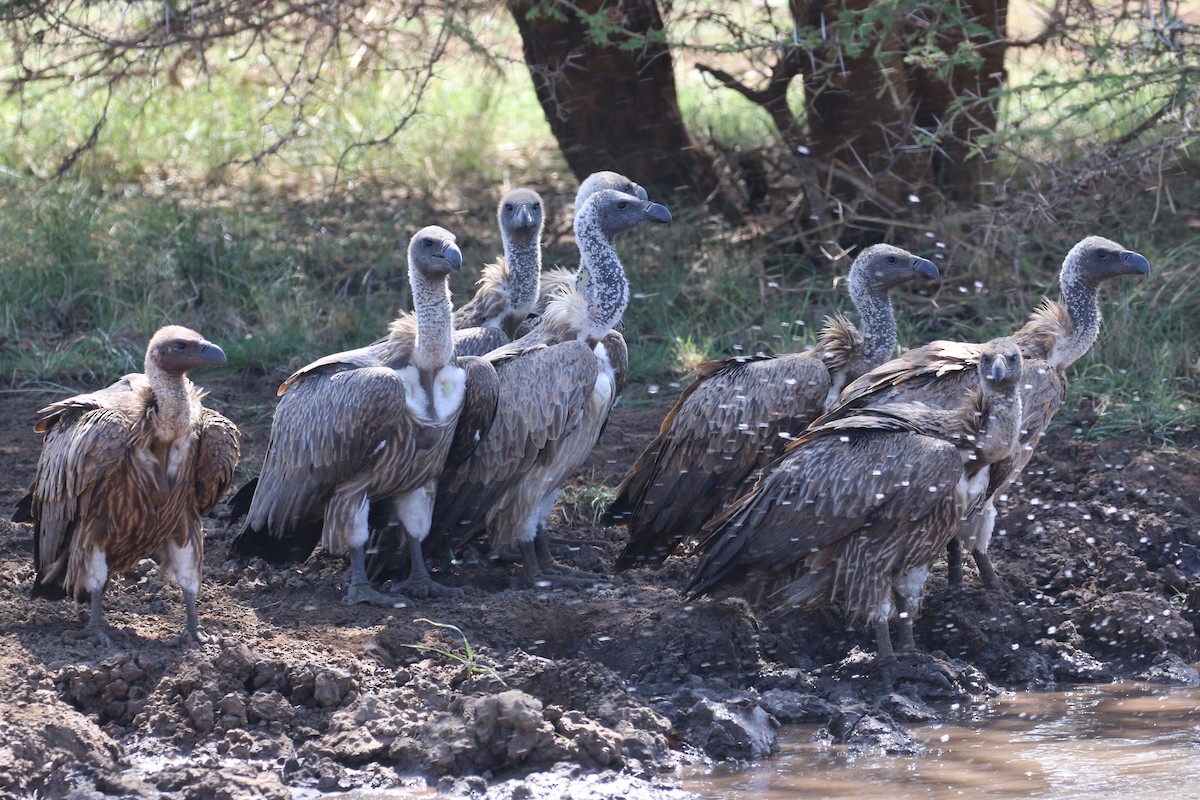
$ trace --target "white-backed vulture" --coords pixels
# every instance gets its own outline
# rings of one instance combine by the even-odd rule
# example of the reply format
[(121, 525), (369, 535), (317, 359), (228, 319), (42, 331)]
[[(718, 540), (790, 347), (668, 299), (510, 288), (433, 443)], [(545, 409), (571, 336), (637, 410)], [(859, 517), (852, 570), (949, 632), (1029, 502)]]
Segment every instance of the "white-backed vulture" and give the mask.
[(516, 338), (517, 330), (534, 309), (539, 296), (541, 265), (541, 241), (544, 219), (542, 199), (538, 193), (529, 188), (518, 188), (506, 192), (496, 209), (503, 245), (503, 257), (485, 267), (476, 292), (469, 302), (454, 312), (455, 350), (458, 355), (481, 355)]
[(233, 422), (202, 405), (204, 393), (192, 384), (186, 373), (199, 368), (226, 364), (224, 351), (195, 332), (181, 326), (166, 326), (157, 331), (148, 344), (143, 373), (130, 374), (105, 389), (56, 402), (40, 410), (34, 430), (45, 435), (30, 494), (19, 504), (15, 521), (33, 521), (36, 576), (32, 592), (33, 597), (90, 599), (89, 633), (107, 641), (101, 600), (111, 574), (127, 571), (143, 558), (153, 554), (181, 588), (186, 606), (186, 633), (198, 639), (201, 629), (196, 608), (203, 558), (202, 520), (227, 493), (239, 455), (239, 433)]
[(552, 510), (561, 481), (588, 458), (622, 386), (628, 359), (624, 339), (615, 330), (629, 300), (628, 282), (612, 241), (615, 235), (645, 222), (670, 223), (670, 214), (665, 207), (616, 190), (602, 189), (589, 195), (575, 220), (575, 234), (582, 259), (577, 282), (570, 290), (553, 299), (534, 330), (512, 344), (488, 354), (500, 379), (500, 397), (494, 422), (469, 459), (442, 475), (434, 516), (434, 530), (456, 549), (485, 532), (491, 532), (491, 552), (507, 554), (519, 549), (527, 584), (549, 581), (572, 582), (568, 574), (554, 565), (538, 533)]
[[(1025, 360), (1025, 378), (1021, 388), (1024, 413), (1021, 437), (1022, 446), (1009, 467), (1006, 479), (997, 485), (997, 492), (1004, 492), (1024, 468), (1065, 397), (1066, 369), (1089, 350), (1098, 337), (1101, 320), (1098, 293), (1101, 283), (1125, 275), (1149, 275), (1149, 262), (1141, 255), (1105, 238), (1090, 235), (1075, 245), (1065, 257), (1060, 274), (1062, 302), (1045, 301), (1024, 326), (1013, 334)], [(971, 372), (980, 355), (981, 344), (936, 341), (907, 352), (856, 380), (843, 391), (840, 401), (851, 406), (877, 406), (891, 402), (920, 402), (940, 408), (955, 402), (972, 380)], [(961, 548), (966, 546), (972, 552), (985, 587), (992, 591), (1002, 588), (986, 553), (997, 517), (992, 495), (978, 514), (965, 521), (950, 546), (950, 585), (962, 588)]]
[(629, 541), (615, 564), (617, 569), (661, 564), (683, 541), (746, 489), (753, 474), (776, 458), (788, 441), (833, 404), (845, 384), (893, 356), (898, 335), (889, 290), (918, 278), (936, 280), (940, 276), (934, 263), (891, 245), (880, 244), (865, 249), (854, 261), (849, 272), (849, 293), (862, 322), (861, 331), (842, 316), (829, 318), (814, 347), (806, 352), (775, 357), (739, 357), (705, 363), (668, 412), (657, 435), (626, 474), (605, 516), (608, 524), (629, 524)]
[(1012, 457), (1019, 434), (1021, 357), (1015, 342), (1002, 338), (984, 346), (975, 371), (975, 389), (960, 396), (958, 407), (941, 411), (917, 403), (849, 410), (812, 427), (788, 447), (783, 457), (768, 467), (752, 489), (706, 526), (705, 553), (685, 591), (688, 595), (737, 594), (760, 600), (769, 594), (776, 603), (806, 611), (829, 605), (838, 605), (851, 621), (872, 623), (881, 662), (895, 657), (887, 624), (897, 611), (902, 612), (901, 641), (903, 650), (913, 649), (911, 626), (931, 564), (953, 537), (960, 520), (980, 506), (996, 478), (992, 464)]
[(384, 595), (370, 587), (366, 572), (364, 547), (368, 540), (368, 514), (372, 504), (386, 505), (407, 533), (412, 559), (409, 591), (422, 596), (441, 589), (429, 577), (419, 550), (428, 531), (437, 478), (453, 448), (471, 448), (484, 423), (469, 431), (460, 417), (478, 395), (481, 407), (494, 409), (495, 372), (482, 358), (454, 356), (447, 276), (461, 267), (462, 257), (452, 233), (433, 225), (416, 232), (409, 244), (408, 259), (417, 327), (415, 338), (404, 330), (366, 348), (327, 356), (297, 371), (281, 385), (267, 453), (243, 527), (233, 541), (232, 552), (242, 556), (260, 556), (276, 564), (306, 560), (318, 542), (331, 553), (349, 553), (351, 571), (345, 602), (393, 605), (405, 598)]
[[(648, 201), (647, 191), (635, 182), (618, 173), (610, 171), (601, 171), (589, 175), (579, 186), (574, 202), (574, 216), (578, 216), (583, 205), (592, 194), (605, 189), (609, 189), (634, 196), (642, 201)], [(562, 267), (558, 267), (543, 272), (536, 303), (529, 319), (518, 332), (518, 336), (529, 332), (543, 313), (551, 300), (559, 295), (572, 290), (575, 284), (577, 269)]]

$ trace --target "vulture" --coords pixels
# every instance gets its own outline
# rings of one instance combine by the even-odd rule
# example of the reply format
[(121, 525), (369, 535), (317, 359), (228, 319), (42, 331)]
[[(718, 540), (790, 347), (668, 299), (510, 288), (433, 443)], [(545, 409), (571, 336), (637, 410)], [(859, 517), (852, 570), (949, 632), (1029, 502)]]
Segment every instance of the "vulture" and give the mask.
[(454, 312), (455, 350), (458, 355), (481, 355), (516, 338), (517, 329), (533, 311), (538, 299), (541, 268), (541, 240), (544, 220), (542, 199), (538, 193), (528, 188), (517, 188), (506, 193), (499, 203), (497, 214), (504, 250), (504, 257), (485, 267), (474, 297), (466, 304)]
[(616, 562), (617, 569), (660, 564), (688, 537), (747, 488), (754, 473), (776, 458), (788, 440), (802, 431), (831, 404), (846, 383), (893, 356), (898, 332), (888, 291), (917, 278), (937, 280), (940, 274), (933, 263), (892, 245), (877, 244), (862, 251), (849, 270), (849, 293), (862, 322), (861, 331), (841, 315), (828, 320), (813, 349), (792, 355), (729, 358), (701, 365), (697, 376), (669, 410), (657, 435), (628, 471), (605, 515), (607, 524), (628, 524), (630, 539)]
[(689, 596), (739, 594), (759, 601), (768, 595), (782, 606), (807, 611), (830, 605), (839, 606), (851, 621), (872, 623), (881, 663), (895, 658), (888, 623), (899, 611), (901, 650), (914, 650), (911, 625), (930, 566), (954, 535), (960, 520), (978, 508), (999, 477), (991, 465), (1011, 457), (1017, 445), (1021, 414), (1020, 383), (1022, 368), (1020, 350), (1014, 341), (1002, 338), (981, 347), (973, 386), (949, 409), (935, 409), (916, 403), (847, 410), (807, 429), (745, 494), (706, 526), (705, 553), (685, 591)]
[[(1018, 477), (1065, 398), (1066, 369), (1089, 350), (1097, 338), (1102, 318), (1097, 295), (1102, 282), (1125, 275), (1148, 275), (1150, 267), (1145, 257), (1101, 236), (1087, 236), (1067, 253), (1060, 272), (1062, 301), (1045, 301), (1013, 336), (1026, 362), (1021, 390), (1024, 413), (1021, 434), (1021, 448), (1009, 464), (1005, 479), (998, 484), (995, 491), (1002, 492)], [(952, 405), (973, 382), (971, 371), (981, 352), (981, 344), (936, 341), (910, 351), (864, 375), (846, 387), (839, 400), (847, 406), (878, 406), (893, 402), (919, 402), (942, 408)], [(949, 581), (954, 588), (962, 589), (962, 547), (971, 550), (985, 588), (997, 592), (1001, 587), (987, 553), (996, 517), (993, 497), (989, 495), (981, 511), (965, 520), (949, 547)]]
[(143, 373), (131, 373), (105, 389), (56, 402), (40, 410), (34, 430), (45, 436), (30, 493), (19, 504), (14, 520), (33, 522), (36, 575), (32, 597), (90, 599), (91, 614), (86, 629), (104, 643), (108, 640), (101, 599), (111, 574), (125, 571), (152, 554), (181, 587), (186, 607), (186, 635), (199, 640), (202, 631), (196, 608), (203, 558), (202, 520), (227, 493), (239, 455), (239, 431), (229, 419), (201, 404), (205, 394), (188, 379), (189, 371), (227, 363), (223, 349), (188, 328), (167, 325), (153, 334), (146, 352)]
[(617, 190), (600, 188), (585, 200), (573, 225), (582, 260), (576, 283), (550, 302), (534, 329), (518, 340), (485, 356), (499, 376), (500, 394), (494, 421), (470, 457), (464, 463), (447, 469), (440, 480), (432, 525), (445, 544), (457, 550), (485, 532), (489, 533), (492, 554), (509, 554), (518, 549), (526, 583), (572, 583), (576, 577), (553, 563), (539, 531), (552, 510), (561, 481), (587, 459), (622, 388), (628, 357), (624, 339), (615, 329), (629, 301), (629, 285), (612, 241), (615, 235), (646, 222), (666, 224), (672, 220), (666, 207)]
[(365, 546), (369, 537), (368, 514), (372, 504), (383, 505), (402, 523), (412, 553), (411, 576), (403, 590), (420, 597), (447, 590), (432, 582), (419, 552), (428, 532), (437, 478), (445, 463), (469, 452), (495, 406), (496, 376), (490, 364), (478, 357), (454, 356), (448, 274), (461, 268), (462, 258), (453, 233), (431, 225), (417, 232), (409, 242), (408, 259), (416, 322), (415, 337), (406, 325), (394, 325), (388, 338), (367, 347), (327, 356), (300, 369), (281, 384), (266, 457), (243, 526), (232, 543), (232, 552), (243, 557), (260, 556), (275, 564), (304, 561), (319, 542), (328, 552), (349, 554), (350, 576), (345, 602), (393, 606), (405, 598), (386, 595), (370, 586), (365, 567)]
[[(618, 173), (610, 171), (602, 171), (590, 174), (581, 184), (577, 192), (574, 203), (574, 216), (578, 217), (583, 205), (591, 195), (604, 189), (609, 189), (631, 195), (644, 202), (648, 201), (647, 191), (638, 184)], [(542, 279), (535, 306), (532, 311), (532, 315), (519, 332), (519, 336), (529, 332), (543, 313), (550, 300), (562, 293), (570, 291), (575, 285), (576, 269), (558, 267), (548, 271), (542, 275)]]

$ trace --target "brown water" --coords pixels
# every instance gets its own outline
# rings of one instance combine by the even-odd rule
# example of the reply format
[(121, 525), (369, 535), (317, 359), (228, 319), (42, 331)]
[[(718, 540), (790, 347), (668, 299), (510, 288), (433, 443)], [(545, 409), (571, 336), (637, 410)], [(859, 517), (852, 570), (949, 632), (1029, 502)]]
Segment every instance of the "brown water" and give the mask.
[(943, 724), (905, 727), (930, 750), (923, 757), (852, 756), (842, 747), (812, 743), (815, 726), (795, 726), (782, 733), (780, 755), (735, 772), (727, 768), (690, 770), (684, 777), (684, 788), (713, 800), (778, 800), (798, 798), (868, 798), (942, 800), (965, 798), (1052, 798), (1056, 800), (1093, 800), (1097, 798), (1183, 798), (1200, 796), (1200, 689), (1137, 685), (1084, 686), (1064, 692), (1012, 692), (978, 707), (951, 708)]

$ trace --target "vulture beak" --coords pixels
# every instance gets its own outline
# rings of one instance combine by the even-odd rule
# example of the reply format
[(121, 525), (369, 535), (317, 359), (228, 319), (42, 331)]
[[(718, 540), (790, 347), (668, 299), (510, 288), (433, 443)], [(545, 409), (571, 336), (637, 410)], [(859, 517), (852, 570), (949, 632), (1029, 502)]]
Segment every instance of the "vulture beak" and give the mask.
[(1006, 377), (1008, 372), (1005, 357), (1001, 354), (993, 357), (989, 373), (989, 379), (994, 383), (1001, 383)]
[(206, 340), (200, 343), (198, 358), (203, 362), (203, 366), (225, 366), (227, 362), (226, 355), (220, 346)]
[(445, 241), (439, 256), (445, 259), (452, 270), (457, 272), (461, 269), (462, 261), (462, 255), (460, 250), (454, 242)]
[(1129, 274), (1135, 274), (1145, 276), (1150, 275), (1150, 266), (1148, 260), (1140, 254), (1134, 251), (1122, 250), (1119, 254), (1120, 263), (1127, 268)]
[(644, 188), (637, 184), (633, 184), (633, 194), (641, 200), (644, 201), (648, 201), (648, 194)]
[(534, 227), (535, 221), (531, 210), (528, 204), (521, 203), (515, 219), (516, 227), (524, 229)]
[(931, 261), (920, 257), (916, 257), (913, 262), (912, 267), (917, 276), (925, 278), (932, 281), (936, 281), (940, 280), (940, 272), (936, 265)]
[(657, 223), (669, 225), (672, 221), (672, 217), (668, 209), (664, 206), (658, 203), (648, 202), (644, 208), (643, 212), (647, 220)]

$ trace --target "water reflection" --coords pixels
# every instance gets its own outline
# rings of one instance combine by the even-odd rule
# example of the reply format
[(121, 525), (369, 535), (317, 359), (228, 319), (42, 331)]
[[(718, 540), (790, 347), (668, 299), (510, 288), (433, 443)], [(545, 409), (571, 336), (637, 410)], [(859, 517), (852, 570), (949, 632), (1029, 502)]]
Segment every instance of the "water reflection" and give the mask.
[(1012, 693), (989, 702), (985, 708), (952, 709), (945, 724), (908, 727), (930, 750), (923, 757), (849, 756), (843, 748), (812, 744), (813, 727), (795, 726), (781, 737), (781, 755), (738, 772), (722, 769), (693, 771), (685, 775), (684, 788), (714, 800), (790, 800), (795, 797), (947, 800), (951, 798), (976, 797), (993, 799), (1038, 797), (1059, 800), (1091, 800), (1104, 797), (1175, 798), (1191, 795), (1200, 783), (1200, 689), (1139, 685), (1086, 686), (1062, 692)]

